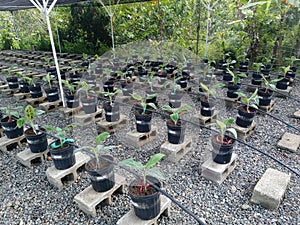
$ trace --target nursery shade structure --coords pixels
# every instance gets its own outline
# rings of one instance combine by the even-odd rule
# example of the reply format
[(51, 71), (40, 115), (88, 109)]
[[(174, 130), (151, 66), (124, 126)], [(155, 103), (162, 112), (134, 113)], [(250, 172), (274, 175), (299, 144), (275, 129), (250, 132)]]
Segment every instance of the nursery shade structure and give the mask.
[[(61, 5), (72, 4), (82, 2), (95, 2), (90, 0), (14, 0), (10, 1), (4, 0), (0, 0), (0, 11), (9, 11), (27, 9), (33, 8), (37, 8), (45, 17), (49, 34), (52, 51), (58, 78), (59, 83), (59, 87), (64, 108), (65, 104), (62, 84), (61, 80), (61, 76), (58, 62), (57, 57), (52, 30), (50, 22), (49, 16), (53, 8), (56, 4)], [(151, 0), (117, 0), (116, 2), (111, 0), (100, 0), (102, 6), (107, 10), (106, 5), (120, 4), (140, 2), (145, 2)], [(110, 11), (109, 15), (112, 21), (112, 15)], [(114, 44), (113, 47), (114, 50)]]
[[(0, 11), (9, 11), (26, 9), (35, 8), (35, 7), (31, 2), (30, 0), (10, 0), (12, 1), (6, 0), (0, 0)], [(98, 1), (96, 0), (46, 0), (45, 3), (46, 1), (48, 8), (54, 1), (56, 6), (71, 4), (83, 2), (83, 3), (96, 2)], [(152, 0), (120, 0), (118, 4), (123, 4), (141, 2), (154, 1)], [(102, 2), (106, 5), (113, 5), (117, 3), (117, 0), (102, 0)], [(39, 2), (42, 6), (44, 0), (34, 0), (35, 2)]]

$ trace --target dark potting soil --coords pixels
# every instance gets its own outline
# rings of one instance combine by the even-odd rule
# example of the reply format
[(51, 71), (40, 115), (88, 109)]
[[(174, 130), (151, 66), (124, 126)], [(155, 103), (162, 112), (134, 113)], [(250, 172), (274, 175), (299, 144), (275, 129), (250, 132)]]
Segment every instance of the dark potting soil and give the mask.
[(153, 188), (150, 184), (149, 188), (148, 186), (146, 191), (144, 191), (144, 188), (142, 192), (140, 192), (141, 186), (132, 186), (129, 188), (129, 192), (133, 195), (140, 196), (145, 196), (152, 195), (157, 192), (154, 187)]

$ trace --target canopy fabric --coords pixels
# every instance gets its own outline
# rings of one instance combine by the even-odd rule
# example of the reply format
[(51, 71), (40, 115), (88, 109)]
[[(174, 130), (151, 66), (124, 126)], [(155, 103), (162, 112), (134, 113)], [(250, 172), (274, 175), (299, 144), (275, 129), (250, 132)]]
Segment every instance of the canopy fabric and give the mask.
[[(11, 1), (5, 0), (0, 0), (0, 11), (10, 11), (26, 9), (35, 8), (33, 4), (29, 1), (31, 0), (9, 0)], [(82, 2), (100, 2), (96, 0), (58, 0), (56, 4), (56, 6), (63, 5), (72, 4)], [(139, 2), (143, 2), (152, 1), (150, 0), (120, 0), (119, 3), (120, 4), (132, 3)], [(116, 4), (117, 2), (117, 0), (113, 1), (114, 0), (102, 0), (105, 5)], [(48, 5), (49, 7), (53, 1), (54, 0), (49, 0)], [(39, 1), (42, 5), (42, 0), (40, 0)]]

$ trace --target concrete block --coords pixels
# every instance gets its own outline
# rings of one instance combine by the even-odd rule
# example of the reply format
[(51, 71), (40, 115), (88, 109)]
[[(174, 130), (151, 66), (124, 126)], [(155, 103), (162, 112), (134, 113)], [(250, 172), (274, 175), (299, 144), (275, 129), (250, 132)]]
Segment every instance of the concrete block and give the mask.
[(257, 89), (261, 88), (261, 85), (251, 85), (253, 84), (247, 86), (247, 91), (252, 92), (253, 92)]
[(13, 96), (15, 97), (16, 101), (21, 102), (21, 101), (26, 99), (30, 97), (30, 93), (15, 93)]
[(226, 97), (224, 98), (225, 104), (226, 106), (231, 107), (236, 107), (238, 105), (238, 101), (240, 101), (241, 97), (233, 98)]
[(26, 149), (20, 152), (16, 155), (17, 160), (23, 165), (30, 168), (34, 166), (35, 165), (41, 164), (42, 162), (46, 161), (48, 154), (48, 148), (46, 151), (38, 153), (32, 153), (30, 149), (28, 148), (26, 148)]
[(191, 138), (185, 138), (184, 142), (180, 144), (172, 144), (167, 141), (161, 146), (160, 151), (162, 153), (166, 155), (167, 157), (166, 159), (172, 162), (176, 162), (180, 160), (187, 152), (189, 152), (192, 146), (192, 143)]
[(161, 210), (158, 216), (150, 220), (142, 220), (136, 216), (133, 209), (132, 209), (120, 219), (117, 221), (117, 225), (156, 225), (158, 224), (157, 221), (162, 215), (169, 216), (169, 209), (171, 205), (171, 200), (166, 197), (162, 195), (160, 195), (161, 205)]
[(215, 110), (213, 115), (211, 117), (203, 116), (200, 114), (195, 114), (191, 119), (192, 122), (198, 124), (203, 125), (207, 125), (216, 121), (218, 113), (218, 112), (219, 111)]
[(286, 174), (277, 170), (269, 168), (268, 168), (258, 182), (255, 187), (251, 198), (251, 202), (262, 205), (263, 207), (274, 210), (278, 208), (280, 203), (283, 198), (289, 182), (290, 180), (291, 175), (290, 174)]
[(78, 114), (74, 115), (74, 121), (77, 123), (81, 124), (83, 126), (88, 125), (93, 122), (97, 122), (100, 121), (103, 115), (103, 109), (99, 108), (97, 108), (96, 112), (90, 114), (86, 114), (82, 111)]
[(292, 90), (292, 87), (288, 86), (286, 90), (278, 89), (276, 87), (275, 92), (275, 96), (280, 97), (284, 97), (282, 98), (289, 96)]
[(99, 129), (98, 128), (99, 133), (106, 131), (110, 133), (114, 133), (114, 132), (119, 130), (127, 126), (128, 122), (128, 120), (126, 116), (121, 114), (120, 117), (121, 118), (117, 121), (111, 122), (106, 121), (104, 117), (101, 121), (97, 122), (97, 126)]
[(73, 182), (77, 179), (78, 175), (77, 170), (90, 160), (90, 157), (84, 153), (78, 152), (76, 154), (75, 152), (75, 157), (76, 163), (71, 167), (67, 169), (63, 170), (57, 170), (54, 165), (48, 168), (46, 171), (47, 178), (49, 182), (50, 183), (59, 189), (62, 189), (64, 185), (64, 180), (68, 180), (68, 182)]
[(70, 118), (75, 115), (79, 113), (80, 113), (80, 112), (82, 108), (82, 106), (79, 106), (75, 108), (60, 108), (59, 110), (63, 112), (66, 117)]
[(294, 113), (294, 117), (300, 119), (300, 110), (299, 110)]
[[(274, 100), (271, 100), (270, 104), (267, 106), (259, 106), (259, 109), (267, 113), (271, 112), (273, 110), (275, 102)], [(260, 113), (260, 111), (257, 112)]]
[(3, 152), (8, 153), (10, 150), (10, 146), (15, 145), (19, 146), (20, 147), (23, 142), (27, 142), (26, 141), (25, 135), (23, 135), (13, 139), (9, 139), (5, 136), (1, 137), (0, 140), (0, 150)]
[(279, 148), (286, 149), (292, 152), (296, 152), (300, 145), (300, 135), (298, 135), (286, 132), (282, 137), (280, 141), (279, 141), (277, 145)]
[(63, 105), (61, 100), (59, 98), (59, 100), (52, 102), (45, 102), (40, 104), (39, 107), (46, 112), (49, 112), (57, 110), (59, 108), (63, 106), (61, 105)]
[(201, 165), (201, 175), (207, 179), (212, 181), (218, 184), (221, 184), (230, 174), (234, 169), (236, 166), (237, 153), (232, 153), (232, 157), (230, 162), (226, 164), (221, 164), (214, 162), (212, 158), (211, 157)]
[(238, 139), (245, 140), (251, 136), (255, 131), (256, 127), (256, 123), (254, 120), (251, 125), (249, 126), (251, 127), (245, 128), (241, 127), (234, 123), (232, 126), (232, 127), (236, 129), (238, 137)]
[(130, 145), (136, 147), (140, 147), (151, 141), (156, 138), (157, 130), (156, 132), (156, 127), (152, 126), (152, 128), (150, 132), (144, 133), (140, 133), (136, 131), (132, 131), (127, 133), (125, 138), (125, 142)]
[(47, 95), (44, 95), (38, 98), (29, 98), (25, 99), (26, 102), (34, 107), (36, 107), (40, 105), (41, 103), (45, 102), (46, 96)]
[(107, 204), (111, 204), (112, 200), (112, 195), (116, 192), (124, 193), (124, 190), (125, 178), (117, 174), (115, 174), (115, 184), (113, 188), (105, 192), (97, 192), (93, 189), (92, 185), (89, 186), (81, 192), (74, 197), (74, 201), (77, 203), (79, 208), (87, 214), (89, 214), (95, 217), (96, 217), (96, 206), (100, 204), (102, 202), (106, 201)]

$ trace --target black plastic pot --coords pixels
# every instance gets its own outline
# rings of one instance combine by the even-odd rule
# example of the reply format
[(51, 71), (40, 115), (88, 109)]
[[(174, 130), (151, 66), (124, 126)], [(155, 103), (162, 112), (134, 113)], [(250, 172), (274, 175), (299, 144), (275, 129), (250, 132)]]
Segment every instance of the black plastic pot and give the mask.
[(200, 97), (201, 106), (201, 110), (200, 112), (202, 116), (206, 116), (209, 117), (213, 115), (214, 114), (215, 106), (215, 101), (214, 99), (210, 99), (208, 102), (207, 97), (202, 97), (201, 99)]
[(228, 144), (222, 144), (218, 142), (217, 141), (218, 136), (220, 139), (220, 135), (218, 134), (217, 134), (213, 136), (211, 142), (212, 140), (212, 146), (213, 148), (212, 153), (212, 157), (213, 161), (219, 164), (226, 164), (230, 162), (232, 157), (233, 147), (235, 142), (236, 141), (228, 136), (224, 136), (227, 140), (231, 140), (232, 143)]
[(47, 150), (48, 145), (47, 136), (46, 138), (46, 133), (42, 132), (40, 132), (37, 134), (34, 133), (32, 128), (28, 128), (30, 129), (25, 130), (25, 136), (30, 149), (32, 153), (37, 153), (42, 152), (46, 150)]
[(51, 143), (50, 142), (49, 148), (52, 160), (54, 164), (56, 169), (60, 170), (64, 170), (69, 168), (73, 166), (75, 163), (74, 147), (68, 143), (66, 143), (60, 148), (55, 148), (51, 147), (52, 143), (57, 143), (60, 141), (58, 140)]
[(181, 78), (176, 82), (179, 86), (180, 85), (181, 88), (186, 88), (187, 86), (187, 78)]
[(96, 80), (97, 82), (96, 77), (95, 75), (87, 75), (85, 78), (87, 84), (91, 85), (95, 87), (96, 85)]
[(104, 165), (103, 169), (97, 170), (95, 169), (96, 161), (95, 157), (86, 163), (85, 168), (90, 176), (93, 189), (97, 192), (105, 192), (111, 189), (115, 184), (114, 165), (110, 163), (104, 159), (102, 158), (105, 158), (111, 161), (113, 161), (113, 157), (109, 155), (101, 155), (100, 159), (99, 160), (100, 165)]
[(168, 142), (172, 144), (180, 144), (184, 142), (185, 132), (185, 127), (180, 120), (177, 123), (177, 125), (173, 125), (175, 124), (171, 121), (173, 120), (169, 120), (167, 121), (168, 135)]
[(81, 98), (81, 102), (83, 110), (86, 114), (90, 114), (96, 112), (97, 108), (97, 97), (93, 96), (88, 96), (88, 99), (87, 97), (83, 97)]
[(11, 118), (14, 119), (10, 122), (8, 122), (9, 117), (5, 117), (1, 119), (1, 125), (4, 130), (5, 134), (8, 139), (13, 139), (23, 135), (24, 131), (23, 132), (23, 127), (19, 128), (17, 126), (17, 119), (13, 117)]
[(41, 90), (41, 85), (39, 84), (35, 84), (34, 86), (30, 85), (32, 86), (29, 86), (30, 93), (32, 98), (38, 98), (43, 96), (42, 89)]
[(70, 108), (77, 108), (79, 105), (79, 98), (76, 96), (69, 93), (65, 93), (67, 107)]
[(179, 108), (181, 106), (181, 102), (183, 95), (183, 93), (173, 93), (173, 92), (169, 94), (169, 106), (173, 108)]
[(139, 110), (135, 113), (136, 125), (137, 132), (144, 133), (149, 132), (151, 129), (151, 124), (152, 114), (150, 113), (142, 115), (140, 111)]
[(79, 73), (70, 73), (69, 76), (69, 82), (71, 83), (80, 82), (82, 75)]
[(230, 74), (231, 73), (227, 73), (229, 72), (225, 70), (223, 72), (223, 81), (230, 82), (234, 79), (233, 78)]
[(23, 80), (19, 82), (20, 92), (23, 93), (29, 93), (30, 92), (29, 87), (29, 85), (27, 81)]
[(19, 77), (11, 76), (13, 77), (8, 77), (6, 78), (8, 85), (10, 89), (17, 89), (19, 87), (18, 78)]
[(59, 98), (58, 88), (56, 87), (52, 87), (54, 88), (45, 89), (46, 95), (47, 93), (47, 98), (49, 102), (54, 102), (58, 100)]
[(262, 77), (260, 73), (258, 72), (254, 72), (253, 71), (252, 76), (251, 84), (256, 85), (260, 85), (262, 82)]
[(105, 113), (105, 117), (107, 122), (114, 122), (119, 120), (120, 118), (119, 104), (115, 102), (111, 103), (113, 104), (111, 106), (109, 101), (105, 101), (107, 102), (104, 102), (103, 106)]
[(237, 98), (238, 96), (239, 95), (234, 92), (237, 92), (240, 88), (240, 83), (236, 84), (232, 83), (229, 83), (227, 86), (228, 90), (227, 91), (227, 97), (232, 98)]
[(273, 91), (268, 89), (269, 90), (263, 89), (259, 89), (258, 92), (259, 106), (269, 106), (272, 99), (273, 93)]
[[(132, 193), (133, 188), (140, 188), (140, 184), (144, 181), (138, 180), (134, 180), (130, 185), (129, 189), (129, 193), (128, 193), (131, 199), (135, 214), (137, 217), (143, 220), (149, 220), (155, 218), (160, 212), (161, 205), (160, 196), (160, 192), (158, 192), (158, 191), (151, 195), (140, 196)], [(161, 184), (158, 179), (155, 178), (150, 176), (147, 176), (147, 180), (148, 180), (154, 184), (159, 187), (161, 187)]]
[(252, 123), (257, 110), (255, 108), (251, 107), (249, 107), (249, 112), (247, 112), (246, 108), (247, 108), (246, 106), (242, 106), (238, 108), (238, 113), (236, 121), (236, 124), (241, 127), (248, 128)]
[(283, 78), (283, 79), (279, 81), (276, 83), (276, 87), (277, 89), (286, 90), (288, 88), (290, 81), (290, 79), (288, 78)]
[(113, 92), (114, 90), (114, 81), (112, 80), (108, 80), (104, 82), (103, 87), (104, 91), (107, 92)]
[(296, 72), (295, 72), (291, 70), (289, 71), (287, 71), (286, 76), (288, 78), (290, 78), (294, 79), (296, 76)]
[(239, 69), (240, 72), (247, 72), (248, 70), (248, 62), (240, 62)]
[(133, 83), (121, 82), (122, 90), (123, 95), (126, 96), (131, 96), (129, 95), (133, 94)]

